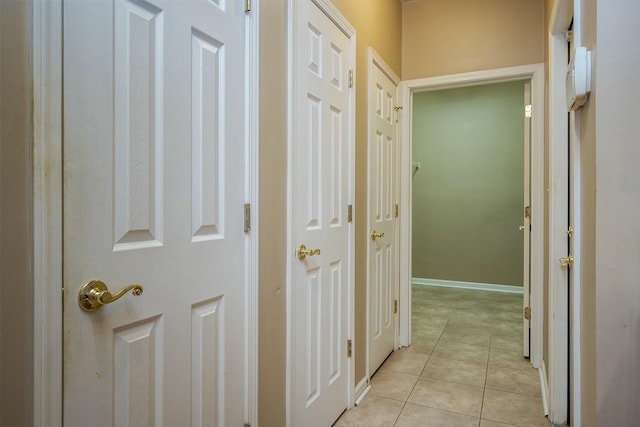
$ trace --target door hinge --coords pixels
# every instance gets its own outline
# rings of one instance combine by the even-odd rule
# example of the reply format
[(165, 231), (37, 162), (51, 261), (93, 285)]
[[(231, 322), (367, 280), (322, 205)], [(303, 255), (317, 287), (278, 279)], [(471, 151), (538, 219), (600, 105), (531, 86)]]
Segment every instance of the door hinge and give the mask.
[(524, 310), (524, 317), (526, 320), (530, 320), (531, 318), (531, 311), (530, 307), (525, 307)]
[(251, 10), (252, 5), (251, 2), (253, 0), (245, 0), (245, 10), (244, 8), (245, 13), (249, 13)]
[(395, 106), (394, 109), (396, 113), (396, 122), (399, 122), (400, 118), (400, 111), (404, 108), (401, 106)]
[(569, 238), (572, 238), (574, 233), (574, 229), (573, 226), (569, 226), (568, 231), (567, 229), (566, 233)]
[(350, 358), (352, 357), (352, 341), (350, 338), (347, 342), (347, 357)]
[(393, 311), (394, 309), (394, 314), (397, 314), (398, 312), (398, 300), (396, 300), (398, 299), (394, 300)]
[(399, 214), (399, 205), (397, 204), (395, 204), (395, 218), (398, 218)]
[(573, 42), (573, 32), (572, 30), (568, 30), (566, 31), (565, 32), (565, 41), (569, 42)]
[(532, 106), (533, 105), (529, 104), (525, 106), (525, 117), (527, 118), (531, 118), (532, 116)]
[(561, 265), (562, 268), (572, 268), (575, 259), (574, 258), (572, 255), (568, 255), (567, 257), (560, 258), (559, 261)]
[(349, 204), (351, 205), (348, 205), (348, 221), (350, 224), (353, 220), (353, 205)]
[(348, 72), (348, 87), (351, 88), (353, 87), (353, 78), (354, 78), (353, 74), (353, 70), (351, 68)]
[(244, 232), (248, 232), (251, 231), (251, 205), (249, 204), (244, 204)]

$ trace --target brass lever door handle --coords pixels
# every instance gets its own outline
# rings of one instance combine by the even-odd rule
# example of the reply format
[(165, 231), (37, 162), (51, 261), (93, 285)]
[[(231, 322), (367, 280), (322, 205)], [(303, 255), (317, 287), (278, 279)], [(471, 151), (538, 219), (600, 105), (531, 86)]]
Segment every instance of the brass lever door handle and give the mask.
[(524, 231), (525, 227), (526, 226), (522, 225), (520, 227), (519, 225), (519, 230), (522, 231)]
[(106, 284), (99, 280), (91, 280), (83, 285), (80, 290), (78, 296), (78, 303), (83, 310), (89, 312), (97, 310), (106, 304), (112, 303), (120, 298), (128, 292), (131, 291), (134, 296), (140, 296), (143, 292), (143, 287), (137, 284), (133, 284), (125, 287), (119, 290), (114, 294), (109, 291)]
[(573, 266), (574, 258), (572, 255), (569, 255), (569, 256), (561, 258), (559, 260), (560, 263), (563, 268), (571, 267)]
[(377, 238), (383, 238), (385, 236), (385, 232), (379, 233), (374, 230), (373, 231), (371, 234), (371, 237), (374, 242)]
[(297, 248), (297, 256), (299, 260), (303, 260), (308, 256), (320, 255), (321, 253), (320, 249), (307, 249), (305, 245), (303, 244)]

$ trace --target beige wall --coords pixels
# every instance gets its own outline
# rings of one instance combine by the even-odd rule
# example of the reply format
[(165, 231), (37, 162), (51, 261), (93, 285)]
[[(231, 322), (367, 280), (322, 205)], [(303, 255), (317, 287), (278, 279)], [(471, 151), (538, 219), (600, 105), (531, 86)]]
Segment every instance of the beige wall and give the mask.
[(434, 76), (544, 62), (544, 0), (422, 0), (403, 4), (402, 59), (402, 78), (406, 80)]
[(31, 421), (32, 368), (31, 363), (32, 310), (30, 240), (30, 211), (31, 105), (29, 46), (29, 9), (26, 1), (0, 1), (0, 207), (0, 298), (0, 426), (29, 426)]
[(524, 197), (524, 123), (522, 111), (524, 103), (524, 81), (502, 83), (417, 93), (413, 97), (413, 136), (412, 159), (421, 163), (421, 168), (413, 173), (412, 277), (521, 286), (523, 278), (523, 232), (517, 228), (522, 224)]
[(287, 72), (285, 0), (271, 0), (260, 3), (260, 78), (259, 179), (260, 183), (259, 194), (260, 215), (259, 220), (259, 410), (259, 425), (265, 427), (286, 426), (286, 236), (286, 215), (287, 99)]
[(396, 0), (333, 0), (333, 3), (356, 30), (356, 189), (355, 212), (356, 244), (355, 273), (355, 318), (354, 356), (356, 360), (355, 379), (356, 385), (366, 374), (366, 263), (366, 246), (368, 242), (366, 224), (367, 192), (367, 54), (368, 47), (373, 47), (397, 74), (401, 76), (401, 37), (402, 15), (400, 2)]
[(594, 88), (587, 107), (583, 112), (582, 131), (583, 163), (583, 270), (583, 370), (583, 425), (636, 425), (640, 416), (640, 264), (640, 222), (638, 213), (640, 209), (640, 129), (637, 118), (640, 111), (637, 104), (640, 94), (640, 28), (637, 24), (640, 19), (640, 3), (628, 0), (583, 0), (583, 44), (593, 51)]

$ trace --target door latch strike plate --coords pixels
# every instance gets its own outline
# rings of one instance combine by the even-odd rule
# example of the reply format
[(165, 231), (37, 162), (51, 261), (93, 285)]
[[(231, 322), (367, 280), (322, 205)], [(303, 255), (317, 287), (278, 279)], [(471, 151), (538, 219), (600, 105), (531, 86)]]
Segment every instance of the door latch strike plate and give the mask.
[(531, 311), (530, 307), (526, 307), (524, 310), (524, 317), (526, 320), (530, 320), (531, 318)]

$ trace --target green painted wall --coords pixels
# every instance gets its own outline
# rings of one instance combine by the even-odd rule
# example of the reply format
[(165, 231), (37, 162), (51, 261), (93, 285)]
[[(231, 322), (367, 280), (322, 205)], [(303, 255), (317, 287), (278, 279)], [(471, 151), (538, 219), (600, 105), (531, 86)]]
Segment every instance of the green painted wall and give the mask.
[(524, 175), (524, 82), (520, 81), (419, 93), (414, 95), (413, 116), (413, 160), (421, 163), (421, 169), (414, 173), (413, 188), (413, 277), (522, 286), (523, 266), (523, 234), (517, 227), (522, 224)]

